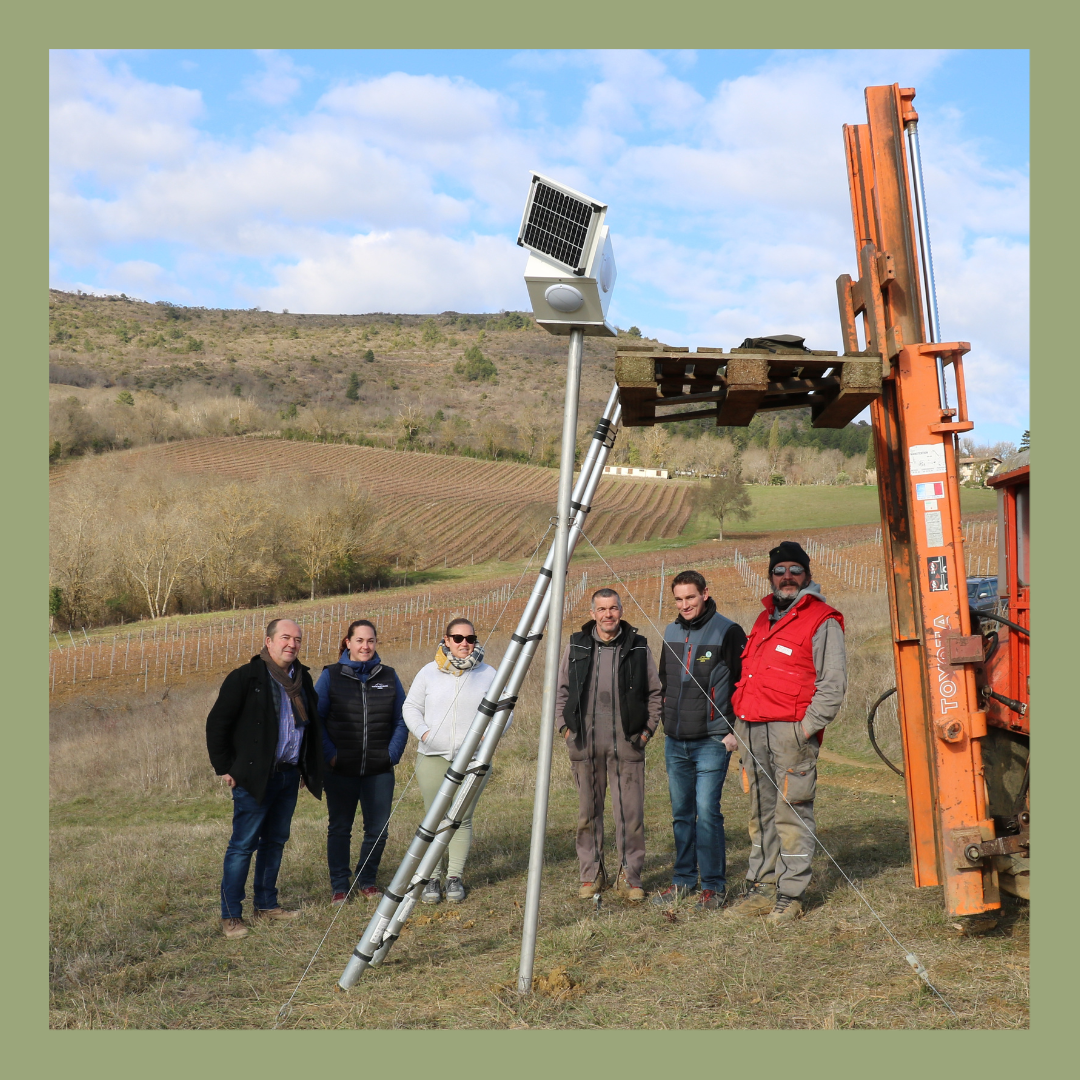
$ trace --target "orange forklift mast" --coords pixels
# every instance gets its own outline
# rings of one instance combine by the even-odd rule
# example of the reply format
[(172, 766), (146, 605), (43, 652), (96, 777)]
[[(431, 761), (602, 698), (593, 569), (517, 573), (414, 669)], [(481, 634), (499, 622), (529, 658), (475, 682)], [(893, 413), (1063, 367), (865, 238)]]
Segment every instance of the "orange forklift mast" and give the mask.
[[(1027, 476), (1001, 476), (1002, 523), (999, 529), (1011, 615), (974, 621), (969, 606), (959, 502), (958, 437), (975, 426), (968, 418), (962, 359), (970, 345), (939, 340), (913, 91), (893, 85), (866, 89), (867, 124), (844, 126), (858, 274), (837, 279), (844, 354), (785, 347), (784, 339), (756, 339), (740, 349), (621, 346), (615, 362), (626, 427), (712, 417), (719, 426), (746, 426), (758, 411), (809, 407), (814, 427), (843, 427), (869, 404), (873, 423), (915, 884), (942, 887), (950, 916), (981, 916), (1000, 908), (1000, 889), (1028, 895), (1027, 557)], [(702, 405), (699, 409), (670, 413), (666, 406)]]
[[(957, 438), (974, 426), (967, 416), (962, 357), (970, 348), (965, 342), (936, 342), (936, 315), (918, 153), (914, 91), (894, 85), (866, 89), (867, 123), (843, 128), (860, 280), (840, 277), (838, 285), (846, 351), (857, 351), (855, 316), (862, 315), (867, 352), (882, 356), (882, 394), (871, 404), (889, 592), (909, 814), (909, 833), (916, 886), (943, 885), (950, 916), (980, 915), (1000, 907), (999, 874), (984, 846), (998, 838), (984, 771), (983, 744), (988, 732), (988, 715), (976, 676), (987, 646), (970, 617), (960, 516)], [(947, 367), (952, 368), (956, 405), (949, 404)]]

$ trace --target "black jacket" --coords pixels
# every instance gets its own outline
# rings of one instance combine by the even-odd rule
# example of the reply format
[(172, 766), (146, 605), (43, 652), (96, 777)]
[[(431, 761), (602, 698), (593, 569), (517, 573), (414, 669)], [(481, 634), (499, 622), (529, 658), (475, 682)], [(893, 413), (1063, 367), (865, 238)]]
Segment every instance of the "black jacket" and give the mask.
[[(647, 661), (648, 655), (648, 642), (635, 628), (624, 621), (621, 625), (618, 642), (618, 682), (621, 723), (627, 740), (631, 740), (646, 728), (649, 718), (648, 702), (649, 686)], [(563, 712), (563, 723), (577, 736), (582, 728), (582, 719), (587, 703), (594, 652), (593, 630), (596, 621), (590, 621), (583, 626), (581, 631), (572, 635), (569, 642), (568, 696)]]
[(333, 769), (334, 774), (356, 777), (374, 775), (394, 768), (389, 746), (395, 729), (398, 680), (394, 669), (381, 664), (377, 665), (366, 680), (361, 678), (351, 666), (339, 662), (325, 668), (328, 680), (329, 711), (325, 721), (326, 731), (337, 751), (337, 759)]
[[(218, 697), (207, 718), (206, 739), (211, 764), (218, 775), (228, 774), (261, 803), (273, 769), (279, 731), (279, 694), (265, 662), (255, 655), (249, 663), (228, 673), (222, 685)], [(297, 661), (301, 670), (309, 721), (300, 747), (299, 768), (306, 785), (316, 798), (321, 798), (323, 765), (321, 729), (323, 724), (317, 713), (317, 699), (308, 668)]]
[(725, 735), (731, 731), (730, 719), (731, 715), (730, 697), (741, 674), (741, 654), (747, 638), (741, 627), (718, 613), (714, 600), (710, 596), (698, 618), (688, 622), (680, 616), (666, 628), (659, 672), (664, 694), (663, 721), (666, 736), (686, 740)]

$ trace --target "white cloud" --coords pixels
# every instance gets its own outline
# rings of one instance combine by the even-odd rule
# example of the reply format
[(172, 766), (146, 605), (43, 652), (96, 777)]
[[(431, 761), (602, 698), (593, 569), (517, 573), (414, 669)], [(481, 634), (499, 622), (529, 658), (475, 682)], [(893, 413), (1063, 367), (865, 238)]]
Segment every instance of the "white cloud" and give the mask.
[(390, 311), (406, 313), (512, 309), (528, 304), (522, 277), (522, 253), (515, 243), (502, 237), (474, 236), (463, 242), (415, 229), (348, 237), (325, 237), (317, 248), (295, 263), (278, 265), (273, 268), (278, 284), (270, 288), (251, 290), (250, 295), (266, 308), (310, 312), (353, 312)]
[(52, 53), (50, 68), (50, 166), (56, 183), (68, 183), (73, 174), (90, 174), (99, 182), (114, 183), (137, 178), (149, 168), (180, 166), (190, 158), (199, 136), (194, 124), (204, 110), (200, 91), (174, 86), (163, 86), (134, 78), (122, 63), (110, 69), (96, 53)]
[[(662, 334), (669, 343), (737, 345), (744, 336), (783, 331), (803, 334), (814, 347), (839, 348), (834, 279), (856, 270), (840, 126), (864, 119), (863, 90), (888, 70), (901, 85), (915, 85), (945, 59), (944, 52), (778, 54), (758, 72), (721, 82), (704, 94), (680, 77), (695, 55), (616, 51), (518, 54), (522, 85), (498, 91), (461, 77), (397, 73), (342, 82), (325, 90), (313, 108), (241, 139), (204, 130), (200, 91), (139, 80), (119, 60), (98, 54), (57, 53), (52, 66), (54, 280), (94, 279), (115, 291), (165, 290), (176, 300), (209, 288), (275, 309), (436, 311), (525, 307), (521, 252), (513, 242), (531, 167), (608, 202), (620, 275), (612, 318)], [(919, 105), (944, 332), (973, 342), (969, 371), (973, 409), (996, 422), (1021, 424), (1026, 405), (1028, 181), (1022, 172), (993, 167), (982, 147), (964, 135), (962, 115)], [(309, 74), (283, 53), (267, 51), (243, 91), (273, 108), (291, 100)], [(551, 81), (568, 69), (585, 88), (578, 102), (549, 93)]]
[(496, 92), (484, 89), (465, 79), (426, 75), (416, 76), (398, 72), (374, 79), (338, 86), (326, 93), (316, 106), (340, 118), (352, 118), (361, 124), (361, 131), (368, 136), (405, 145), (459, 143), (501, 130), (507, 105)]
[(267, 106), (276, 106), (285, 104), (297, 93), (302, 84), (302, 77), (312, 74), (310, 69), (298, 67), (290, 57), (275, 50), (255, 50), (255, 54), (263, 65), (263, 71), (245, 79), (243, 84), (245, 95)]

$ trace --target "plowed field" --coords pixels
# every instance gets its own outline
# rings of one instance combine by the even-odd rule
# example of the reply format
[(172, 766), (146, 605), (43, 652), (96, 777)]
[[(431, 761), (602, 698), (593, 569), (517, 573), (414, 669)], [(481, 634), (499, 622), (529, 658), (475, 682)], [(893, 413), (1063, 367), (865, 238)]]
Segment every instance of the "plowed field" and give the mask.
[[(512, 558), (531, 552), (539, 536), (531, 536), (522, 524), (555, 512), (558, 472), (542, 467), (338, 444), (319, 444), (284, 440), (225, 437), (189, 440), (111, 455), (118, 468), (152, 463), (167, 472), (212, 474), (235, 479), (255, 479), (268, 474), (348, 478), (358, 482), (377, 502), (388, 527), (402, 527), (420, 552), (416, 568), (463, 565), (495, 557)], [(678, 537), (691, 515), (691, 485), (688, 481), (602, 478), (589, 521), (589, 533), (597, 545)], [(55, 479), (63, 484), (63, 471)]]

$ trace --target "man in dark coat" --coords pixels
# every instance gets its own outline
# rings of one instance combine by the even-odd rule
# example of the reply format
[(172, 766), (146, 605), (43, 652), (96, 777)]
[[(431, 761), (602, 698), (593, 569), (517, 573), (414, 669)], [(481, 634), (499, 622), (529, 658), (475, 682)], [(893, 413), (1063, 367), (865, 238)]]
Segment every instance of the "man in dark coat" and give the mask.
[(241, 914), (250, 861), (255, 854), (253, 893), (254, 916), (285, 921), (297, 915), (279, 906), (276, 881), (300, 786), (304, 785), (319, 799), (322, 792), (322, 737), (316, 697), (308, 668), (297, 660), (302, 634), (298, 625), (289, 619), (277, 619), (268, 624), (263, 652), (227, 676), (207, 720), (206, 737), (211, 764), (232, 790), (234, 811), (232, 835), (225, 854), (221, 891), (221, 917), (224, 936), (238, 939), (248, 933)]
[(644, 810), (645, 747), (660, 721), (660, 679), (646, 639), (623, 619), (619, 593), (605, 587), (592, 594), (592, 619), (573, 635), (561, 661), (556, 700), (556, 723), (565, 738), (579, 795), (579, 809), (576, 844), (580, 871), (579, 899), (591, 899), (607, 885), (603, 861), (603, 826), (606, 789), (611, 786), (617, 848), (621, 862), (620, 891), (631, 903), (645, 900), (641, 877), (645, 861)]

